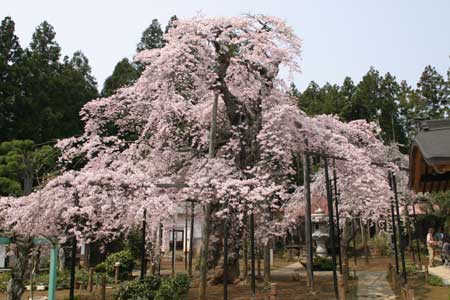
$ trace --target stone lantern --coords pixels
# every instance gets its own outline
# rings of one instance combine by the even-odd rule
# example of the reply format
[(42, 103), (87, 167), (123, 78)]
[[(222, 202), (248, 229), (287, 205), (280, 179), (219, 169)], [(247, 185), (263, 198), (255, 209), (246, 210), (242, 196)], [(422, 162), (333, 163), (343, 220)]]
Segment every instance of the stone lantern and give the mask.
[(311, 215), (312, 219), (313, 229), (312, 238), (316, 243), (317, 247), (316, 248), (316, 254), (319, 256), (324, 257), (328, 256), (326, 245), (326, 242), (329, 236), (328, 229), (328, 217), (323, 210), (319, 208)]

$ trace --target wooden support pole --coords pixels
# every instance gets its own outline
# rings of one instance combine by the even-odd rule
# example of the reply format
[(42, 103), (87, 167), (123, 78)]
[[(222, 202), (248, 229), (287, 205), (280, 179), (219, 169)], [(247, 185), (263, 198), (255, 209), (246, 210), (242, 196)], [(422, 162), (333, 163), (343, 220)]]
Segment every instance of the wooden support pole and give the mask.
[(175, 228), (172, 228), (172, 265), (171, 263), (172, 268), (171, 272), (172, 276), (175, 276), (175, 263), (176, 245), (176, 233)]
[[(223, 240), (224, 246), (223, 252), (224, 250), (223, 265), (223, 298), (224, 300), (228, 300), (228, 212), (224, 220), (224, 229), (223, 227), (224, 233), (223, 232), (224, 236)], [(228, 200), (226, 206), (229, 210), (228, 204)]]
[(101, 280), (101, 290), (100, 292), (101, 296), (101, 300), (106, 300), (106, 273), (102, 273)]
[(143, 280), (146, 274), (146, 251), (145, 247), (146, 241), (146, 212), (147, 212), (146, 208), (144, 208), (143, 215), (142, 227), (141, 245), (141, 268), (140, 279)]
[(253, 212), (251, 212), (250, 217), (250, 246), (251, 266), (251, 285), (252, 297), (254, 298), (256, 295), (256, 283), (255, 264), (255, 237), (254, 226), (255, 228), (254, 220), (254, 216)]
[(305, 228), (306, 254), (306, 261), (307, 271), (308, 285), (312, 290), (314, 287), (313, 271), (312, 269), (313, 265), (312, 264), (313, 253), (312, 252), (312, 235), (311, 212), (311, 205), (310, 182), (310, 173), (309, 156), (307, 153), (303, 153), (303, 159), (304, 181), (304, 189), (306, 205), (305, 206)]
[(192, 270), (193, 264), (193, 259), (194, 235), (194, 215), (195, 205), (193, 200), (191, 203), (191, 216), (190, 233), (190, 237), (189, 244), (190, 242), (189, 251), (189, 257), (188, 274), (191, 278), (193, 274)]
[[(398, 257), (397, 240), (397, 236), (395, 220), (394, 205), (394, 199), (391, 199), (391, 213), (392, 231), (393, 229), (392, 237), (392, 241), (394, 248), (395, 265), (396, 269), (396, 273), (399, 274), (399, 266)], [(389, 171), (388, 176), (389, 185), (390, 185), (392, 192), (393, 190), (392, 175), (391, 171)]]
[(327, 196), (329, 224), (329, 232), (331, 244), (332, 268), (333, 275), (333, 279), (335, 294), (337, 300), (339, 299), (339, 294), (337, 278), (336, 266), (337, 264), (336, 259), (335, 236), (334, 220), (333, 213), (332, 197), (331, 190), (331, 182), (329, 176), (328, 164), (328, 160), (326, 157), (324, 160), (325, 177)]
[(94, 268), (92, 267), (90, 267), (88, 273), (88, 291), (91, 292), (93, 291), (93, 284)]
[(342, 274), (342, 266), (341, 247), (341, 237), (340, 228), (339, 209), (338, 205), (339, 197), (337, 185), (337, 179), (336, 172), (335, 159), (333, 159), (333, 171), (334, 191), (334, 199), (336, 215), (336, 233), (338, 249), (339, 269), (339, 273)]
[(407, 283), (406, 263), (405, 262), (405, 252), (404, 254), (405, 248), (404, 235), (403, 235), (400, 217), (398, 197), (396, 179), (395, 174), (392, 174), (392, 181), (393, 185), (394, 195), (396, 206), (397, 220), (399, 232), (400, 253), (401, 257), (402, 268), (403, 284), (406, 285)]

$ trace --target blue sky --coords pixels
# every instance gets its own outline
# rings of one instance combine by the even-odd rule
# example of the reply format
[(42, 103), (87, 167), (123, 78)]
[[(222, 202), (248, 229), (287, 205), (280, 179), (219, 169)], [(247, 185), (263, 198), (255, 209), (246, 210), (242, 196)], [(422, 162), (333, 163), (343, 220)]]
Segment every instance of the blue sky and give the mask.
[(415, 85), (426, 64), (435, 66), (441, 74), (445, 74), (450, 65), (450, 1), (446, 0), (370, 0), (308, 1), (230, 0), (226, 1), (176, 0), (143, 1), (131, 0), (124, 1), (102, 0), (53, 1), (49, 0), (29, 1), (18, 0), (10, 1), (3, 0), (0, 9), (0, 18), (10, 14), (16, 23), (17, 34), (23, 46), (27, 46), (35, 27), (45, 19), (55, 27), (58, 42), (62, 48), (64, 55), (70, 55), (80, 48), (89, 59), (95, 76), (101, 86), (105, 78), (110, 75), (116, 63), (123, 57), (132, 57), (137, 43), (143, 30), (157, 17), (164, 27), (170, 16), (176, 14), (179, 18), (195, 16), (198, 12), (208, 16), (230, 16), (248, 13), (260, 13), (277, 16), (286, 20), (303, 40), (302, 73), (295, 77), (295, 82), (300, 89), (304, 89), (310, 81), (314, 80), (320, 84), (328, 82), (341, 84), (345, 76), (350, 76), (357, 83), (372, 65), (383, 74), (389, 71), (400, 80), (406, 80), (411, 84)]

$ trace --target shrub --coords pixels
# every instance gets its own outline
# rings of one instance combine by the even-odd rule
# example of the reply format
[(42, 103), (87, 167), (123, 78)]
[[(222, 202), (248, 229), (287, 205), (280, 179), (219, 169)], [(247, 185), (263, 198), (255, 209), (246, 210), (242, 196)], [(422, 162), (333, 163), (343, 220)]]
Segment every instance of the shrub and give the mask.
[(5, 292), (7, 287), (7, 284), (10, 279), (10, 273), (8, 272), (3, 272), (1, 273), (0, 274), (0, 292)]
[(389, 244), (388, 238), (386, 234), (383, 234), (381, 233), (377, 235), (372, 239), (371, 243), (374, 249), (379, 255), (384, 256), (389, 255), (391, 250)]
[(428, 277), (428, 284), (434, 286), (444, 286), (444, 282), (441, 278), (430, 274)]
[(87, 285), (89, 276), (87, 272), (83, 269), (77, 269), (75, 275), (76, 282), (77, 282), (82, 285), (85, 286)]
[(70, 279), (70, 275), (68, 271), (58, 271), (57, 278), (57, 285), (63, 287), (68, 287), (69, 285)]
[(143, 280), (136, 280), (124, 283), (120, 287), (118, 292), (114, 296), (114, 300), (182, 300), (187, 299), (190, 284), (190, 280), (188, 276), (184, 274), (179, 274), (174, 277), (161, 279), (160, 277), (150, 276), (145, 277)]
[(160, 287), (161, 283), (161, 278), (153, 276), (148, 276), (141, 280), (135, 280), (123, 283), (120, 287), (118, 292), (114, 296), (114, 300), (153, 300), (155, 297), (157, 291)]
[(121, 263), (120, 267), (119, 274), (120, 279), (126, 279), (132, 271), (134, 266), (134, 260), (132, 254), (130, 250), (124, 250), (112, 254), (107, 257), (104, 263), (105, 263), (105, 267), (106, 271), (109, 275), (113, 276), (115, 271), (114, 266), (116, 262), (120, 262)]
[(98, 273), (106, 273), (106, 266), (105, 262), (104, 262), (97, 264), (95, 267), (95, 272)]
[(417, 267), (413, 264), (406, 264), (406, 270), (407, 274), (413, 274), (417, 273), (418, 269), (417, 271)]
[(187, 299), (190, 283), (189, 277), (185, 274), (178, 274), (173, 278), (169, 278), (163, 280), (159, 289), (157, 292), (154, 300), (182, 300)]
[(313, 270), (318, 271), (331, 271), (333, 268), (332, 260), (330, 258), (317, 256), (317, 257), (314, 258), (313, 263)]

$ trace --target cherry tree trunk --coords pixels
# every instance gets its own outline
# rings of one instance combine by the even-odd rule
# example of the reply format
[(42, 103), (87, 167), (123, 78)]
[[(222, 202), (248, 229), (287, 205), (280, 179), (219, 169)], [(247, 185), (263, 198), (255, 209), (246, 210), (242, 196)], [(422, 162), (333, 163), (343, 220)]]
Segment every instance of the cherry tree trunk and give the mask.
[(7, 286), (7, 300), (21, 300), (23, 294), (25, 290), (24, 285), (25, 276), (28, 265), (29, 255), (33, 246), (31, 237), (26, 237), (22, 238), (20, 237), (16, 237), (16, 248), (15, 250), (16, 262), (14, 266), (11, 271), (11, 278)]

